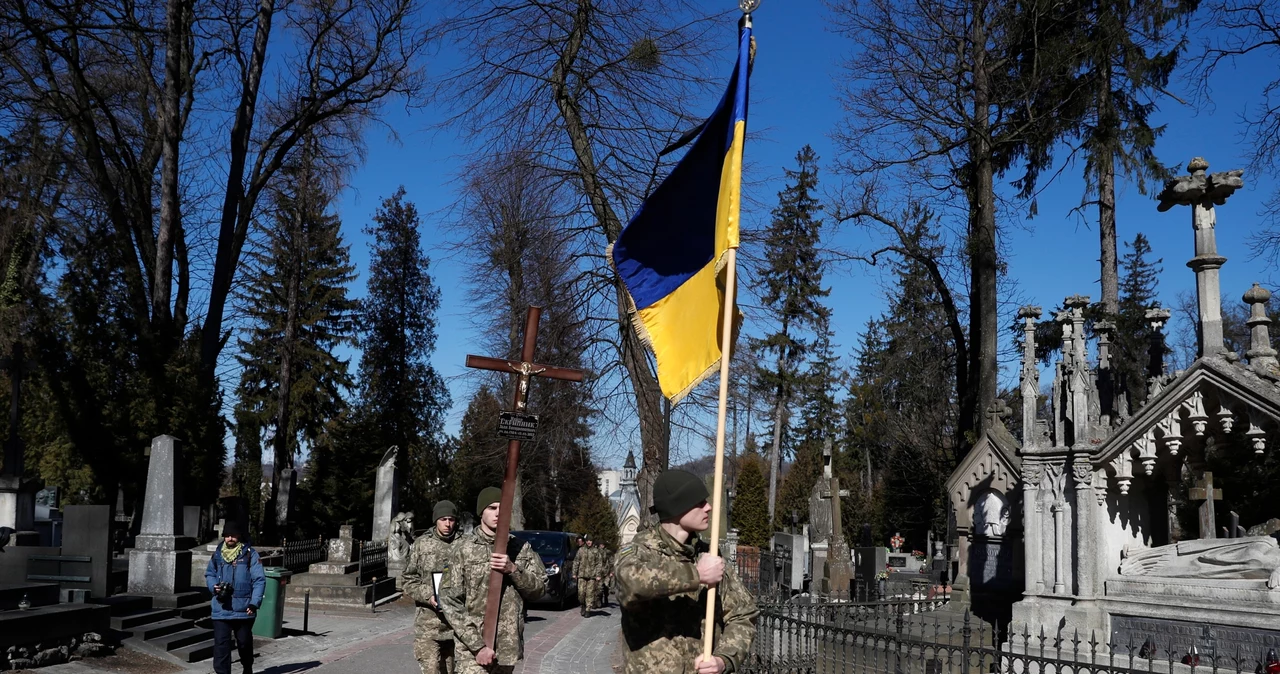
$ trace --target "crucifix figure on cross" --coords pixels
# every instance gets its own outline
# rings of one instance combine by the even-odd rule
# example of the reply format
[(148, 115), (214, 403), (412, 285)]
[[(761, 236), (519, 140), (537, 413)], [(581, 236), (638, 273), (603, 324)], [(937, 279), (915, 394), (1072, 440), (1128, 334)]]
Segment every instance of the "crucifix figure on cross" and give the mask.
[[(581, 383), (586, 375), (582, 370), (557, 367), (533, 362), (541, 307), (530, 306), (527, 311), (522, 350), (519, 361), (471, 355), (466, 356), (467, 367), (519, 375), (514, 394), (513, 407), (514, 413), (522, 413), (526, 410), (529, 381), (536, 376)], [(509, 440), (498, 522), (494, 540), (493, 554), (506, 555), (510, 526), (521, 441), (513, 437)], [(499, 605), (502, 593), (503, 575), (500, 571), (490, 570), (483, 630), (484, 645), (494, 649)]]

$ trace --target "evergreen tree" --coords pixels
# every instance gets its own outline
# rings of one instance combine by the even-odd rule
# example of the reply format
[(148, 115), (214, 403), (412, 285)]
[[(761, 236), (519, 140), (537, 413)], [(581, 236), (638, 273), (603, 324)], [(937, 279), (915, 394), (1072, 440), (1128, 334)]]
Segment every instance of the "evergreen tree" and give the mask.
[(823, 222), (817, 217), (823, 207), (817, 202), (818, 156), (807, 144), (796, 154), (797, 170), (786, 169), (787, 186), (779, 193), (779, 202), (772, 214), (772, 221), (765, 234), (766, 257), (761, 275), (761, 301), (776, 318), (777, 330), (751, 342), (752, 348), (760, 353), (761, 366), (757, 373), (757, 385), (772, 398), (772, 438), (769, 452), (767, 521), (772, 520), (775, 511), (778, 476), (785, 453), (792, 443), (788, 428), (795, 395), (804, 385), (803, 365), (813, 343), (805, 334), (823, 326), (830, 311), (820, 301), (830, 293), (822, 285), (823, 263), (818, 250)]
[[(345, 466), (330, 479), (359, 491), (372, 490), (377, 462), (391, 446), (399, 447), (401, 464), (407, 468), (406, 489), (401, 502), (406, 510), (426, 511), (446, 493), (451, 446), (443, 432), (444, 416), (451, 401), (443, 380), (429, 361), (436, 345), (436, 315), (440, 295), (429, 273), (429, 260), (422, 251), (419, 231), (421, 224), (415, 205), (407, 200), (402, 186), (376, 210), (372, 223), (363, 230), (373, 239), (366, 297), (361, 303), (360, 328), (359, 401), (331, 443)], [(348, 503), (362, 515), (371, 509), (371, 500), (355, 499), (340, 490), (331, 496)]]
[(1119, 309), (1115, 322), (1115, 335), (1111, 365), (1120, 391), (1127, 395), (1131, 411), (1135, 411), (1145, 402), (1151, 328), (1145, 312), (1156, 305), (1158, 276), (1161, 272), (1162, 259), (1149, 260), (1152, 249), (1143, 233), (1137, 233), (1132, 242), (1126, 244), (1128, 250), (1123, 259), (1123, 274), (1120, 285)]
[(761, 456), (751, 453), (740, 458), (731, 521), (733, 527), (739, 530), (739, 544), (768, 549), (771, 540), (770, 520), (767, 508), (767, 496)]
[(609, 500), (597, 489), (590, 489), (583, 492), (574, 505), (573, 510), (574, 515), (568, 521), (566, 530), (580, 534), (589, 534), (596, 545), (600, 545), (615, 551), (621, 542), (616, 518)]
[[(257, 512), (261, 474), (263, 434), (271, 438), (273, 473), (270, 503), (278, 495), (280, 471), (293, 466), (303, 447), (312, 448), (330, 420), (337, 418), (346, 407), (342, 392), (353, 387), (347, 362), (334, 354), (337, 348), (354, 342), (356, 302), (347, 297), (347, 287), (355, 276), (347, 245), (343, 243), (340, 220), (327, 212), (332, 201), (305, 167), (292, 167), (272, 194), (271, 226), (265, 226), (262, 248), (251, 252), (246, 287), (238, 297), (250, 322), (238, 341), (241, 376), (237, 389), (236, 422), (236, 465), (232, 472), (236, 493), (249, 499), (252, 512)], [(284, 522), (273, 513), (266, 513), (263, 524), (271, 531)]]
[(1086, 159), (1084, 170), (1088, 194), (1097, 197), (1103, 312), (1114, 317), (1120, 310), (1115, 209), (1115, 185), (1117, 174), (1130, 176), (1144, 195), (1148, 184), (1164, 180), (1168, 172), (1154, 154), (1155, 142), (1166, 127), (1150, 125), (1149, 117), (1156, 109), (1156, 98), (1164, 94), (1186, 40), (1170, 33), (1170, 29), (1181, 28), (1198, 6), (1200, 0), (1088, 0), (1076, 6), (1077, 33), (1071, 41), (1072, 51), (1079, 62), (1077, 81), (1071, 84), (1071, 96), (1063, 101), (1064, 116), (1071, 117), (1072, 134), (1079, 136)]
[(940, 297), (923, 266), (909, 257), (895, 264), (896, 292), (886, 313), (869, 324), (857, 354), (856, 366), (845, 405), (848, 457), (840, 463), (840, 476), (860, 485), (859, 496), (850, 499), (850, 507), (867, 509), (863, 516), (886, 530), (898, 530), (910, 537), (924, 539), (928, 530), (945, 531), (946, 498), (944, 484), (962, 453), (953, 432), (959, 415), (954, 384), (956, 355)]
[(452, 500), (460, 504), (473, 503), (483, 488), (490, 486), (500, 486), (504, 476), (505, 454), (507, 440), (498, 436), (498, 424), (499, 414), (505, 407), (490, 387), (482, 386), (471, 398), (462, 419), (453, 462), (451, 467), (449, 493)]

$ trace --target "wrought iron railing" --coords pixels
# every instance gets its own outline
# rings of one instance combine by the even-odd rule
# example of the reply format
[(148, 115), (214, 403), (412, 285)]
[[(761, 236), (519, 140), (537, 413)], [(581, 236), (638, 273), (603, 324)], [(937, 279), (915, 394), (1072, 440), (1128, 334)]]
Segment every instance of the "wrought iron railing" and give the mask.
[(1279, 644), (1255, 643), (1249, 653), (1238, 647), (1229, 652), (1219, 652), (1209, 643), (1198, 643), (1173, 634), (1154, 635), (1141, 643), (1112, 641), (1106, 634), (1024, 629), (1011, 631), (997, 629), (967, 612), (953, 609), (942, 599), (923, 596), (865, 603), (802, 596), (787, 602), (762, 602), (752, 653), (738, 670), (746, 674), (1151, 674), (1262, 674), (1280, 669)]
[(289, 541), (285, 541), (283, 545), (283, 566), (294, 573), (301, 573), (306, 572), (311, 564), (325, 561), (327, 557), (327, 541), (322, 537)]
[(375, 578), (385, 578), (387, 574), (387, 543), (360, 542), (358, 562), (358, 585), (365, 585), (369, 583)]

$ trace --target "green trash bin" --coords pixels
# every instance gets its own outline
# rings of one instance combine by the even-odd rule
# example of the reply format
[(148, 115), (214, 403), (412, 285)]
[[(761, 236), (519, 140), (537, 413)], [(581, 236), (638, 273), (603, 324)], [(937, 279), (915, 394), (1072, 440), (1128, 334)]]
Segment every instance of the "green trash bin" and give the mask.
[(262, 603), (252, 629), (254, 635), (275, 639), (281, 637), (282, 633), (283, 615), (286, 598), (286, 589), (293, 572), (283, 567), (265, 567), (266, 585)]

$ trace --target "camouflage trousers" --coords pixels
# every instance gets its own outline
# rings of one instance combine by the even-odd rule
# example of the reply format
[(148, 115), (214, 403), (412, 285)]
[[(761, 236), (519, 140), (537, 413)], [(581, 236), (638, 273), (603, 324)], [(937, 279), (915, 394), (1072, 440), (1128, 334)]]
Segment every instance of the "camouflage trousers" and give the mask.
[(591, 610), (599, 607), (600, 597), (600, 590), (602, 585), (602, 581), (584, 578), (579, 578), (578, 593), (579, 600), (585, 610)]
[(420, 666), (422, 674), (455, 674), (455, 644), (454, 640), (438, 641), (433, 638), (419, 635), (415, 638), (414, 649), (414, 655)]
[(495, 664), (488, 667), (482, 667), (476, 662), (473, 654), (463, 647), (459, 646), (457, 649), (458, 653), (456, 674), (513, 674), (515, 666), (511, 665), (504, 666)]

